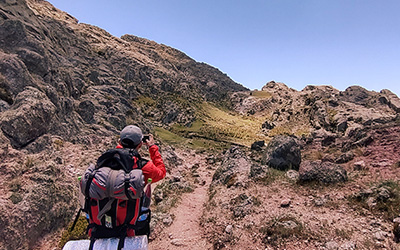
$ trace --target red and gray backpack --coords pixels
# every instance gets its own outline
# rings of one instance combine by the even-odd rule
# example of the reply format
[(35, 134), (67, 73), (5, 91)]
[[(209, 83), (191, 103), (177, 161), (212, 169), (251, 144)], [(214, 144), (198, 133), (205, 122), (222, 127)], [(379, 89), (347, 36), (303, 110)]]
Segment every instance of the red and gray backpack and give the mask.
[(91, 164), (85, 172), (80, 182), (81, 191), (85, 196), (85, 204), (83, 211), (87, 213), (89, 217), (88, 233), (91, 238), (89, 250), (92, 250), (95, 240), (99, 238), (110, 238), (115, 237), (119, 238), (118, 250), (122, 249), (124, 245), (125, 237), (130, 236), (149, 234), (150, 209), (142, 209), (144, 200), (144, 177), (141, 169), (148, 162), (142, 159), (136, 150), (130, 149), (111, 149), (101, 155), (98, 159), (96, 165)]

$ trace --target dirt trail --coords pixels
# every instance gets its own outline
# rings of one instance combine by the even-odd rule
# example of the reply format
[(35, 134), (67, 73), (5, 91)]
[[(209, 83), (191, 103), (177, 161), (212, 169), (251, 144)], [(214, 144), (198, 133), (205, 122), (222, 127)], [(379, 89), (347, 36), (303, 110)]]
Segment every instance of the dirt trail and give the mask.
[(156, 250), (161, 249), (166, 250), (171, 249), (192, 249), (197, 250), (211, 249), (212, 247), (210, 243), (205, 238), (203, 229), (200, 225), (200, 219), (203, 212), (203, 205), (208, 199), (207, 191), (212, 179), (212, 173), (206, 169), (207, 165), (204, 156), (196, 155), (184, 155), (181, 159), (184, 159), (184, 166), (189, 169), (198, 163), (198, 169), (200, 184), (197, 184), (193, 192), (183, 194), (181, 201), (178, 206), (172, 209), (171, 212), (175, 217), (172, 225), (164, 229), (149, 245), (149, 250)]

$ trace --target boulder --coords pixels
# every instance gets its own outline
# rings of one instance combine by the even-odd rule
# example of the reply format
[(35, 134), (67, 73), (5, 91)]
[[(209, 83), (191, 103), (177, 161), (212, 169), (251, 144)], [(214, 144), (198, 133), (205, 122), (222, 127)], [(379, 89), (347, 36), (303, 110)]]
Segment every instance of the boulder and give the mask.
[[(9, 92), (11, 101), (12, 102), (12, 98), (16, 96), (16, 95), (24, 90), (26, 86), (35, 86), (34, 81), (25, 65), (16, 55), (12, 55), (6, 54), (0, 51), (0, 74), (5, 78), (0, 82), (2, 82), (1, 87)], [(9, 103), (11, 102), (7, 100), (5, 100)]]
[(331, 184), (335, 183), (344, 182), (348, 179), (347, 175), (347, 171), (341, 166), (330, 162), (312, 161), (306, 161), (301, 164), (299, 171), (299, 180), (302, 182), (310, 182), (314, 181), (322, 183)]
[(26, 90), (17, 95), (15, 102), (9, 110), (7, 110), (0, 115), (0, 126), (5, 136), (9, 138), (13, 147), (17, 148), (21, 148), (25, 146), (47, 132), (50, 127), (52, 119), (55, 114), (56, 108), (52, 102), (41, 92), (37, 89), (32, 87), (27, 87)]
[(240, 148), (235, 146), (231, 148), (224, 154), (221, 166), (217, 168), (213, 176), (212, 184), (217, 184), (217, 183), (225, 185), (229, 187), (234, 186), (244, 186), (247, 181), (252, 165), (253, 165), (251, 161), (244, 153)]
[(273, 138), (268, 144), (266, 153), (265, 158), (265, 163), (270, 167), (275, 168), (281, 170), (286, 170), (291, 169), (298, 170), (301, 162), (301, 157), (300, 146), (296, 139), (290, 136), (278, 135)]

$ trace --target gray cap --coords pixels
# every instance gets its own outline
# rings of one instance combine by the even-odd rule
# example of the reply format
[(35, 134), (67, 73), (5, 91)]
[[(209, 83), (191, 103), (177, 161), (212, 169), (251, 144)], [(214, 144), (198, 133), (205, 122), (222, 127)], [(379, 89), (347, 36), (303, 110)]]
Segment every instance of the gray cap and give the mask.
[(132, 125), (128, 125), (130, 126), (126, 126), (120, 133), (120, 137), (121, 145), (126, 148), (136, 148), (142, 141), (143, 136), (142, 131), (139, 127)]

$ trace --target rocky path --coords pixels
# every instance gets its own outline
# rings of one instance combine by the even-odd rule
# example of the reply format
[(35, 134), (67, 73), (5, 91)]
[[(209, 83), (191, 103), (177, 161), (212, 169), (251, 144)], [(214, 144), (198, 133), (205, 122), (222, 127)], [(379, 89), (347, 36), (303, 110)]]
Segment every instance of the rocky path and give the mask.
[(212, 247), (210, 243), (206, 240), (203, 229), (200, 225), (200, 219), (203, 212), (203, 205), (208, 199), (207, 191), (212, 179), (212, 173), (206, 169), (207, 165), (203, 156), (197, 155), (182, 155), (181, 158), (184, 159), (184, 167), (189, 169), (196, 165), (199, 165), (197, 171), (199, 175), (198, 180), (200, 180), (200, 184), (197, 184), (193, 192), (184, 194), (179, 205), (171, 210), (171, 212), (175, 217), (174, 221), (171, 226), (167, 228), (150, 243), (149, 249), (153, 250), (164, 249), (192, 249), (197, 250), (211, 249)]

